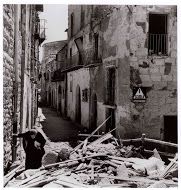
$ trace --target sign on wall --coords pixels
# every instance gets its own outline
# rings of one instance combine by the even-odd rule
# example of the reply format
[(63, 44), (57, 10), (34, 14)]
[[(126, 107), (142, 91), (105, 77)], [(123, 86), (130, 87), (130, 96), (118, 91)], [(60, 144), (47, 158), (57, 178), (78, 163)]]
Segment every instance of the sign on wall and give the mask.
[(146, 102), (146, 96), (147, 98), (146, 93), (146, 87), (133, 87), (133, 99), (132, 97), (134, 103), (135, 102)]

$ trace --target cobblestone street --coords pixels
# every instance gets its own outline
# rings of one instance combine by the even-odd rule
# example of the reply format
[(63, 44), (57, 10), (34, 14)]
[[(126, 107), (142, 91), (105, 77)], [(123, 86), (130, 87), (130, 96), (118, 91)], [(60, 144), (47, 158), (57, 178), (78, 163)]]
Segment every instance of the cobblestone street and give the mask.
[(73, 122), (65, 120), (59, 116), (57, 115), (56, 111), (55, 111), (50, 108), (48, 108), (44, 107), (43, 109), (42, 107), (42, 111), (45, 117), (46, 117), (45, 121), (42, 122), (43, 130), (50, 140), (54, 142), (61, 141), (71, 141), (76, 139), (78, 134), (78, 130), (76, 126)]

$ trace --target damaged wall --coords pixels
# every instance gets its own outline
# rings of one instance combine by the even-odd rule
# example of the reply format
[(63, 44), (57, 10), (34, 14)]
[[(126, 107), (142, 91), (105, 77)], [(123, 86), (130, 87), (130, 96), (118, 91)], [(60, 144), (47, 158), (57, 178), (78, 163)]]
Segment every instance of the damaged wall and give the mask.
[[(92, 111), (93, 96), (96, 95), (97, 101), (97, 125), (101, 124), (105, 119), (107, 110), (111, 108), (114, 110), (115, 118), (115, 126), (117, 126), (117, 134), (124, 138), (139, 137), (142, 133), (146, 133), (151, 138), (164, 139), (164, 124), (163, 120), (165, 115), (177, 115), (177, 90), (176, 86), (177, 80), (176, 67), (177, 25), (176, 6), (127, 6), (97, 5), (89, 6), (71, 5), (68, 12), (69, 24), (68, 34), (69, 38), (68, 43), (68, 59), (70, 59), (70, 49), (72, 49), (72, 67), (79, 64), (79, 59), (74, 55), (78, 54), (78, 50), (74, 40), (79, 37), (83, 37), (82, 47), (85, 57), (82, 65), (88, 65), (90, 73), (86, 75), (90, 77), (90, 92), (89, 97), (90, 101), (88, 106), (89, 112), (86, 123), (89, 121), (89, 128), (93, 116)], [(150, 14), (159, 14), (166, 15), (167, 21), (167, 29), (165, 50), (164, 54), (157, 52), (157, 55), (150, 51), (149, 31), (151, 25)], [(108, 73), (109, 68), (115, 68), (115, 96), (114, 105), (110, 105), (106, 100)], [(145, 103), (133, 103), (132, 98), (132, 93), (133, 87), (140, 87), (138, 86), (146, 87), (147, 91), (147, 98)], [(101, 61), (97, 62), (94, 58), (95, 52), (95, 42), (94, 35), (98, 33), (98, 53)], [(73, 33), (71, 36), (71, 16), (72, 12), (74, 16), (74, 24)], [(73, 99), (72, 93), (67, 90), (68, 96), (68, 106)], [(68, 108), (72, 119), (75, 119), (75, 109)], [(75, 73), (80, 72), (80, 77), (84, 72), (84, 68), (71, 72), (72, 77)], [(83, 23), (84, 27), (82, 27), (81, 22), (82, 9), (86, 16)], [(70, 72), (68, 76), (70, 79)], [(89, 64), (92, 64), (91, 68)]]
[[(176, 70), (176, 42), (177, 44), (176, 32), (177, 28), (176, 23), (176, 10), (174, 6), (128, 6), (118, 6), (118, 9), (114, 9), (109, 19), (107, 18), (109, 24), (102, 22), (102, 24), (107, 26), (102, 27), (103, 33), (103, 62), (108, 61), (110, 65), (115, 59), (117, 62), (117, 69), (116, 100), (117, 107), (116, 112), (116, 120), (121, 136), (128, 137), (135, 137), (144, 133), (148, 134), (151, 137), (158, 138), (163, 138), (162, 134), (163, 132), (163, 115), (177, 115), (176, 78), (177, 77)], [(148, 38), (147, 38), (149, 30), (149, 13), (168, 14), (168, 56), (158, 56), (154, 55), (148, 56)], [(132, 96), (132, 86), (140, 86), (147, 87), (148, 90), (147, 95), (148, 96), (145, 104), (136, 104), (131, 102)]]

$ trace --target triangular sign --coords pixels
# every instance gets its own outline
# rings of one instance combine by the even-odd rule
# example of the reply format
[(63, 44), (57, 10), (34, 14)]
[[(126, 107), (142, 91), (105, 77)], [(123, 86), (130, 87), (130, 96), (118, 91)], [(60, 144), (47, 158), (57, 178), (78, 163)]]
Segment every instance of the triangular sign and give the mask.
[(133, 98), (134, 99), (140, 99), (138, 100), (142, 99), (146, 99), (146, 98), (142, 90), (140, 89), (142, 88), (138, 88), (137, 92), (136, 93)]

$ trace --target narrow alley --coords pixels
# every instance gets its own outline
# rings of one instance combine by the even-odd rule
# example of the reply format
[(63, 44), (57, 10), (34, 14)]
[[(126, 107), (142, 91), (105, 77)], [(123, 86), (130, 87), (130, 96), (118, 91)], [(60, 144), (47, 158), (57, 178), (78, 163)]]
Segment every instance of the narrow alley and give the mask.
[(76, 140), (78, 133), (78, 129), (75, 123), (72, 122), (64, 119), (58, 115), (56, 111), (55, 111), (50, 108), (45, 107), (41, 109), (46, 119), (41, 123), (43, 127), (43, 130), (49, 139), (54, 142), (62, 141), (66, 141), (68, 142)]
[(118, 4), (90, 4), (3, 4), (3, 126), (3, 155), (4, 187), (20, 187), (25, 188), (34, 187), (83, 188), (92, 187), (111, 188), (115, 187), (120, 188), (167, 188), (178, 187), (178, 155), (179, 129), (178, 118), (177, 51), (177, 3), (172, 5), (122, 5), (118, 0)]

